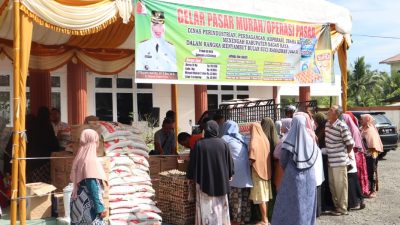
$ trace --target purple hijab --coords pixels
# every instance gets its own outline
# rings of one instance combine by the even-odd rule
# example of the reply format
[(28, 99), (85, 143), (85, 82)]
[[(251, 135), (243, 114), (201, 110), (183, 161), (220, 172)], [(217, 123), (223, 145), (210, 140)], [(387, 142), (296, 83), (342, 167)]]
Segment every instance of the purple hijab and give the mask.
[(354, 147), (362, 150), (365, 151), (364, 144), (363, 146), (361, 134), (359, 129), (355, 123), (354, 122), (350, 115), (346, 114), (342, 114), (342, 117), (343, 119), (346, 123), (349, 128), (350, 131), (352, 135), (353, 139), (355, 143)]

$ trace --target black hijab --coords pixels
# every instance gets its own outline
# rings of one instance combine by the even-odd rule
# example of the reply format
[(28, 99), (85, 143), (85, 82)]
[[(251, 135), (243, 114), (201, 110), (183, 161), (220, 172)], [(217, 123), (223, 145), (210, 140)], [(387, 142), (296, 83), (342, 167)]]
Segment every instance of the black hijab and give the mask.
[(206, 123), (205, 134), (205, 138), (196, 142), (194, 149), (190, 153), (190, 160), (187, 173), (187, 178), (195, 181), (200, 187), (201, 191), (210, 196), (222, 196), (228, 194), (230, 190), (230, 186), (229, 181), (234, 174), (234, 167), (232, 158), (229, 149), (228, 144), (220, 138), (218, 137), (219, 125), (214, 121), (209, 121)]
[(215, 138), (219, 136), (219, 126), (217, 122), (213, 120), (211, 120), (206, 123), (205, 134), (205, 138)]

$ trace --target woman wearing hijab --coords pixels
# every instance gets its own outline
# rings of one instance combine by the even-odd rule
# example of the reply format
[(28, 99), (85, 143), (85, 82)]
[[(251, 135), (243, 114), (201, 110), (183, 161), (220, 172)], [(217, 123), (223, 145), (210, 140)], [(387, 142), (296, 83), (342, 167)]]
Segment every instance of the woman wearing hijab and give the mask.
[(281, 120), (281, 131), (282, 137), (278, 145), (276, 146), (274, 151), (273, 154), (275, 162), (275, 171), (274, 184), (276, 188), (277, 191), (279, 191), (280, 186), (281, 182), (284, 172), (279, 162), (281, 151), (282, 144), (286, 138), (289, 131), (291, 127), (292, 118), (285, 118)]
[(369, 196), (370, 192), (369, 187), (368, 175), (365, 154), (366, 154), (366, 150), (364, 145), (362, 141), (361, 132), (360, 132), (357, 118), (350, 112), (346, 112), (343, 116), (343, 118), (349, 127), (351, 133), (355, 142), (355, 146), (353, 149), (354, 151), (357, 170), (359, 181), (361, 187), (362, 193), (365, 196)]
[(71, 207), (71, 225), (98, 224), (104, 224), (103, 219), (107, 213), (102, 198), (102, 190), (101, 181), (103, 184), (106, 180), (106, 175), (101, 164), (97, 159), (96, 150), (99, 143), (99, 137), (96, 131), (89, 129), (84, 129), (80, 138), (80, 147), (77, 155), (74, 160), (70, 178), (73, 183), (73, 187)]
[(223, 225), (230, 225), (230, 220), (227, 194), (229, 193), (230, 187), (229, 181), (234, 176), (234, 167), (228, 144), (219, 137), (219, 125), (214, 121), (207, 121), (205, 129), (205, 138), (196, 142), (194, 151), (190, 151), (190, 158), (187, 175), (188, 179), (193, 180), (196, 184), (196, 225), (214, 224)]
[(271, 225), (278, 225), (287, 224), (294, 225), (311, 225), (316, 224), (316, 210), (317, 206), (316, 197), (316, 182), (314, 166), (320, 153), (320, 151), (315, 141), (308, 131), (306, 125), (306, 118), (303, 116), (295, 115), (292, 122), (292, 126), (285, 140), (282, 145), (282, 150), (280, 158), (280, 162), (285, 171), (279, 192), (278, 192)]
[(348, 161), (347, 173), (348, 177), (348, 209), (365, 209), (364, 199), (362, 194), (361, 187), (359, 181), (358, 172), (355, 153), (357, 151), (363, 151), (362, 148), (361, 135), (358, 129), (354, 123), (350, 115), (346, 114), (342, 114), (342, 118), (346, 123), (352, 136), (355, 143), (353, 149), (349, 154)]
[[(350, 160), (354, 161), (355, 168), (352, 169), (353, 173), (357, 170), (358, 182), (361, 189), (361, 194), (367, 196), (369, 195), (369, 189), (368, 176), (365, 156), (364, 155), (366, 151), (365, 152), (365, 147), (362, 142), (361, 132), (360, 131), (357, 125), (349, 114), (346, 113), (342, 115), (343, 120), (345, 121), (348, 126), (351, 133), (354, 141), (355, 143), (353, 149), (355, 157), (356, 158), (354, 158)], [(350, 192), (350, 185), (349, 187), (349, 194)], [(350, 205), (350, 201), (349, 199), (349, 203)]]
[(271, 163), (270, 144), (267, 137), (259, 123), (253, 123), (251, 126), (251, 136), (249, 148), (249, 158), (251, 162), (252, 172), (253, 187), (250, 194), (250, 198), (254, 204), (259, 205), (261, 213), (261, 221), (257, 224), (261, 225), (268, 224), (268, 202), (273, 198), (271, 180)]
[(278, 181), (282, 175), (282, 170), (280, 170), (279, 160), (273, 158), (273, 152), (278, 144), (280, 140), (276, 128), (274, 121), (270, 118), (269, 117), (265, 117), (261, 122), (261, 126), (270, 144), (271, 169), (272, 179), (273, 183), (272, 188), (273, 197), (271, 201), (269, 201), (269, 213), (268, 217), (271, 218), (272, 216), (273, 208), (275, 200), (277, 188), (275, 185)]
[[(322, 155), (323, 161), (323, 168), (325, 180), (324, 181), (321, 185), (321, 213), (333, 209), (334, 205), (332, 199), (332, 195), (330, 191), (328, 179), (328, 159), (327, 155)], [(316, 135), (318, 140), (318, 145), (320, 149), (321, 149), (326, 147), (325, 142), (325, 127), (327, 120), (326, 121), (326, 116), (322, 113), (316, 113), (314, 117), (314, 121), (316, 129), (315, 132)], [(318, 216), (318, 211), (317, 214)]]
[(239, 132), (239, 127), (237, 123), (233, 121), (229, 120), (224, 124), (224, 134), (222, 138), (228, 145), (234, 164), (234, 175), (230, 183), (231, 189), (229, 203), (232, 221), (235, 224), (246, 224), (250, 222), (251, 216), (251, 203), (249, 199), (250, 192), (250, 188), (253, 187), (253, 183), (251, 177), (250, 167), (248, 153), (248, 149), (247, 145), (244, 140), (243, 136)]
[[(315, 172), (316, 185), (317, 195), (317, 217), (321, 216), (322, 210), (322, 195), (321, 186), (325, 179), (323, 167), (323, 165), (322, 153), (319, 147), (316, 151), (320, 152), (319, 153), (316, 161), (314, 166)], [(318, 139), (315, 133), (314, 129), (315, 125), (314, 121), (310, 118), (310, 113), (300, 112), (295, 113), (296, 116), (303, 116), (306, 120), (306, 129), (308, 133), (312, 138), (317, 145), (318, 147)]]
[(351, 111), (348, 111), (344, 113), (347, 114), (351, 117), (351, 118), (356, 126), (359, 127), (359, 122), (357, 118)]
[(383, 152), (383, 145), (380, 138), (378, 131), (375, 126), (375, 122), (373, 117), (369, 114), (362, 114), (361, 117), (361, 135), (366, 146), (367, 152), (366, 160), (367, 164), (368, 176), (370, 187), (370, 193), (369, 197), (372, 198), (376, 197), (376, 193), (379, 189), (378, 182), (378, 173), (377, 169), (378, 163), (378, 157), (379, 153)]

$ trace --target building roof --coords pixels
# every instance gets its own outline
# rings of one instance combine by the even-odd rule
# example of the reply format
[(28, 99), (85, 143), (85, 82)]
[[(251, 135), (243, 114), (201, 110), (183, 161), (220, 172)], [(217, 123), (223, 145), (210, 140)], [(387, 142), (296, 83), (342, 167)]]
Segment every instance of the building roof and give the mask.
[(391, 57), (380, 62), (380, 64), (391, 64), (400, 62), (400, 54), (398, 54), (396, 55)]

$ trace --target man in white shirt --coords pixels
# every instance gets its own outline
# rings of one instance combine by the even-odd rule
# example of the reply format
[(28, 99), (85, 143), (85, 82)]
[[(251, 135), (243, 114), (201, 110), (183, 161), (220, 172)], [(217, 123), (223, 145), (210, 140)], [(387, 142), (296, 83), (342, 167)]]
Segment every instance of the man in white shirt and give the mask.
[(175, 48), (173, 44), (166, 41), (164, 36), (165, 32), (165, 21), (164, 12), (156, 11), (152, 11), (151, 24), (151, 28), (152, 38), (148, 40), (143, 41), (138, 45), (137, 54), (137, 61), (136, 70), (140, 71), (144, 71), (177, 72), (176, 61), (176, 52)]

